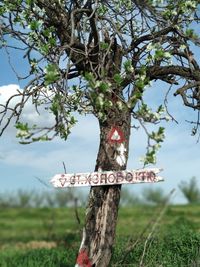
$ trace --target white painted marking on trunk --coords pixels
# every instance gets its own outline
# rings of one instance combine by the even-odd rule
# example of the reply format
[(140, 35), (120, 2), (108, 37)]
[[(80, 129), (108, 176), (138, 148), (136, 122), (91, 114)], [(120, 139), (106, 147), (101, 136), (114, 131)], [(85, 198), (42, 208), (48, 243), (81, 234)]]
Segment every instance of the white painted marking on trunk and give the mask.
[(126, 149), (124, 145), (125, 144), (121, 144), (117, 149), (117, 153), (116, 160), (119, 165), (122, 166), (126, 163), (126, 157), (125, 155)]
[(86, 232), (84, 227), (83, 229), (83, 234), (81, 244), (79, 250), (80, 251), (83, 247), (85, 242), (86, 236)]

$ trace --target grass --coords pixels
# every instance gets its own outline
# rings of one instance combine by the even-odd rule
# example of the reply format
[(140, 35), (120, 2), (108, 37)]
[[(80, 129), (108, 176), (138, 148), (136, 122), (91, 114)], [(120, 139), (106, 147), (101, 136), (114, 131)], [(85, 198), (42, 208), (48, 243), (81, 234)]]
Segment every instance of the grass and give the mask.
[[(143, 254), (144, 248), (147, 240), (146, 237), (140, 238), (138, 243), (129, 250), (128, 247), (128, 242), (118, 237), (118, 239), (115, 248), (115, 252), (113, 257), (112, 266), (131, 266), (136, 267), (140, 266), (140, 262), (143, 262), (142, 266), (155, 267), (155, 266), (172, 267), (185, 267), (200, 266), (200, 235), (196, 231), (194, 226), (192, 222), (187, 220), (186, 218), (180, 217), (173, 223), (165, 226), (165, 231), (163, 231), (161, 235), (159, 231), (158, 231), (148, 240), (146, 252), (143, 258)], [(133, 236), (129, 243), (132, 245), (136, 239)]]
[(63, 248), (58, 248), (60, 249), (50, 249), (52, 250), (44, 249), (39, 249), (23, 251), (19, 253), (19, 251), (14, 251), (11, 253), (3, 253), (1, 254), (0, 265), (2, 267), (52, 267), (56, 266), (63, 267), (69, 267), (73, 266), (72, 261), (72, 259), (74, 263), (75, 261), (76, 256), (74, 251), (70, 249), (70, 253), (66, 253), (68, 252)]
[[(27, 208), (19, 209), (12, 208), (8, 209), (4, 209), (0, 211), (0, 237), (1, 235), (0, 243), (15, 242), (21, 242), (19, 241), (27, 242), (33, 240), (52, 240), (59, 239), (68, 234), (72, 233), (77, 235), (77, 229), (78, 225), (74, 215), (74, 210), (69, 208), (43, 208), (39, 209), (33, 208)], [(81, 217), (83, 217), (84, 211), (80, 209), (79, 213)]]
[[(144, 206), (138, 206), (122, 208), (119, 211), (119, 216), (116, 237), (116, 243), (111, 263), (111, 267), (126, 266), (134, 267), (138, 266), (147, 267), (200, 267), (200, 206), (196, 205), (184, 205), (182, 206), (170, 206), (156, 228), (155, 232), (147, 242), (147, 237), (155, 220), (160, 212), (160, 207)], [(81, 233), (82, 225), (79, 225), (75, 217), (73, 208), (39, 208), (41, 209), (32, 208), (26, 209), (14, 208), (0, 210), (0, 266), (3, 267), (58, 267), (70, 267), (74, 265), (81, 238)], [(79, 213), (82, 224), (84, 220), (84, 210), (79, 208)], [(146, 226), (146, 231), (144, 235), (141, 234)], [(143, 252), (146, 245), (146, 250), (143, 258)]]

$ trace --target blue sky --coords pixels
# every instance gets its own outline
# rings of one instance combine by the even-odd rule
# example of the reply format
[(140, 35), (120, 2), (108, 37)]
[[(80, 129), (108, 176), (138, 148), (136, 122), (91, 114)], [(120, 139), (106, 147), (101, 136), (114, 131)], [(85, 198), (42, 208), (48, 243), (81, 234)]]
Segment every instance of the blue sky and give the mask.
[[(74, 128), (70, 137), (66, 142), (56, 139), (51, 142), (43, 142), (26, 145), (20, 145), (15, 137), (16, 133), (14, 128), (9, 127), (5, 133), (0, 139), (0, 179), (1, 187), (0, 192), (5, 191), (13, 191), (20, 188), (27, 189), (46, 189), (44, 185), (38, 181), (37, 177), (47, 182), (56, 174), (63, 172), (63, 163), (64, 161), (68, 172), (88, 172), (93, 171), (95, 164), (99, 141), (99, 132), (97, 120), (92, 116), (78, 117), (79, 122)], [(191, 119), (195, 120), (193, 111), (184, 107), (180, 98), (169, 96), (169, 109), (173, 114), (180, 124), (173, 122), (166, 124), (166, 139), (159, 152), (156, 167), (160, 167), (164, 169), (162, 175), (166, 180), (160, 184), (129, 185), (128, 188), (137, 194), (141, 192), (146, 187), (161, 187), (167, 192), (174, 188), (177, 189), (174, 200), (176, 202), (183, 203), (184, 199), (177, 187), (180, 181), (186, 181), (195, 175), (200, 180), (199, 174), (200, 152), (199, 154), (200, 143), (196, 143), (197, 138), (191, 136), (191, 125), (185, 122), (185, 119)], [(14, 90), (24, 86), (23, 82), (20, 84), (10, 66), (5, 52), (0, 50), (0, 102), (3, 98), (3, 95), (10, 90)], [(145, 153), (146, 143), (146, 138), (144, 133), (140, 130), (132, 130), (129, 159), (128, 164), (128, 169), (133, 169), (143, 167), (139, 159)], [(148, 89), (146, 97), (150, 102), (152, 106), (155, 106), (163, 100), (165, 89), (162, 84)], [(25, 73), (26, 67), (25, 61), (16, 54), (14, 54), (12, 61), (18, 73)], [(25, 116), (41, 122), (48, 119), (48, 113), (44, 117), (40, 118), (35, 114), (30, 105)]]

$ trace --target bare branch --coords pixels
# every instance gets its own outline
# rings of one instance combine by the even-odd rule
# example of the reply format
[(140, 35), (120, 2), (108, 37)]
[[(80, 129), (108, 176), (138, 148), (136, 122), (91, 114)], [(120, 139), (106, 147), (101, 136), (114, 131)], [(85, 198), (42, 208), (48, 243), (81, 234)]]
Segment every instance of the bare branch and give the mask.
[(159, 77), (170, 75), (175, 75), (192, 80), (199, 81), (200, 81), (200, 70), (193, 70), (195, 71), (191, 72), (190, 68), (188, 68), (176, 65), (173, 65), (169, 66), (151, 66), (147, 67), (147, 73), (150, 80), (159, 79), (161, 78)]
[[(181, 95), (182, 98), (185, 105), (186, 106), (191, 107), (195, 109), (200, 110), (200, 81), (196, 82), (190, 83), (178, 89), (174, 94), (174, 96)], [(190, 96), (191, 102), (188, 101), (187, 93), (188, 89), (192, 89), (193, 87), (192, 95)], [(196, 105), (194, 101), (194, 100), (196, 100)]]

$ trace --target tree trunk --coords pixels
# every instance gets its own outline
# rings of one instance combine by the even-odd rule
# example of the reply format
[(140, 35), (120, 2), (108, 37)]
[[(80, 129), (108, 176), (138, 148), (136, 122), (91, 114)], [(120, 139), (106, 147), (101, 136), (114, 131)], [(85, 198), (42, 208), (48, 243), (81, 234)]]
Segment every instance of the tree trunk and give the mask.
[[(76, 267), (108, 267), (112, 253), (112, 248), (114, 243), (120, 197), (121, 185), (107, 185), (105, 186), (96, 186), (91, 187), (88, 205), (86, 212), (86, 217), (85, 226), (83, 230), (83, 237), (78, 256)], [(100, 123), (100, 143), (96, 166), (95, 171), (111, 171), (109, 170), (117, 171), (126, 169), (126, 167), (128, 156), (130, 131), (131, 117), (129, 110), (121, 111), (115, 111), (110, 113), (110, 115), (104, 123)], [(120, 136), (116, 136), (116, 131), (122, 135)]]

